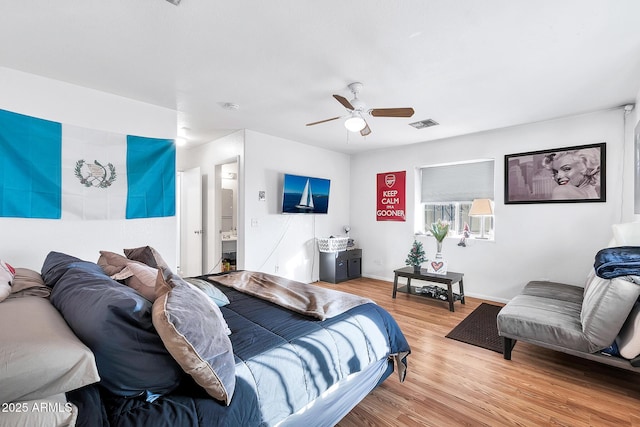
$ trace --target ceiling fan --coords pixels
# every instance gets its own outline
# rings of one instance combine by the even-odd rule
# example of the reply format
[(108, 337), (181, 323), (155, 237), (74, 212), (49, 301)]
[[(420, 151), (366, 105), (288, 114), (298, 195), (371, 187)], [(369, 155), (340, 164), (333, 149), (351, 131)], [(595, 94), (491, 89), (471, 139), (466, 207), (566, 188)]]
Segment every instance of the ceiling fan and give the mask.
[(333, 97), (348, 110), (348, 114), (344, 116), (339, 116), (315, 122), (309, 123), (305, 126), (311, 126), (343, 118), (346, 118), (345, 123), (345, 127), (352, 132), (360, 132), (362, 136), (366, 136), (370, 134), (371, 130), (368, 125), (363, 116), (365, 113), (375, 117), (411, 117), (414, 113), (413, 108), (396, 108), (368, 109), (363, 102), (359, 100), (358, 95), (363, 88), (363, 84), (359, 82), (355, 82), (347, 85), (354, 97), (351, 101), (339, 95), (334, 94)]

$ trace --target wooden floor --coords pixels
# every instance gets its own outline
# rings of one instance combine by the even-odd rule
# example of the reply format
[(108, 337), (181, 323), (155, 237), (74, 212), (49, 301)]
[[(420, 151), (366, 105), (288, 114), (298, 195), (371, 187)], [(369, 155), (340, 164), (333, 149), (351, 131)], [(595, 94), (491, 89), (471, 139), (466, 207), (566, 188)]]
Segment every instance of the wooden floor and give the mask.
[(513, 349), (512, 360), (508, 361), (499, 353), (446, 338), (446, 334), (483, 302), (498, 304), (493, 302), (467, 297), (465, 306), (455, 302), (455, 312), (449, 312), (447, 303), (399, 293), (396, 299), (392, 299), (392, 283), (362, 278), (338, 284), (318, 282), (318, 285), (367, 296), (390, 312), (401, 327), (412, 348), (406, 380), (401, 384), (395, 372), (347, 415), (338, 425), (342, 427), (385, 426), (640, 426), (640, 375), (520, 342)]

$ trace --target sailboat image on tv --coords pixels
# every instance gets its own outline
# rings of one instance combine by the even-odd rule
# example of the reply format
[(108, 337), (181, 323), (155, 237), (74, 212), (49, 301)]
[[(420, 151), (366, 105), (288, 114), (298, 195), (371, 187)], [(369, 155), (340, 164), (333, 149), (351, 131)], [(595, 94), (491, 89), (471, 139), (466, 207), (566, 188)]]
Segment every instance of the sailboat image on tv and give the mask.
[(282, 213), (286, 214), (290, 213), (309, 214), (328, 214), (328, 207), (330, 180), (321, 178), (284, 174), (283, 187)]
[(300, 201), (296, 208), (301, 209), (314, 209), (313, 195), (311, 189), (310, 185), (310, 181), (308, 178), (306, 182), (301, 196)]

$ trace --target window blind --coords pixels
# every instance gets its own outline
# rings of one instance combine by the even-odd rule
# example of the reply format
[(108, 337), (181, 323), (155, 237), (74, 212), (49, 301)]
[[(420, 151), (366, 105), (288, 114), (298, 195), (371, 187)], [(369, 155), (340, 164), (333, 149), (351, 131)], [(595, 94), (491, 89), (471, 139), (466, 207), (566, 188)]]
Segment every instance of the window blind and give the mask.
[(428, 167), (421, 168), (421, 199), (422, 203), (456, 202), (469, 201), (478, 198), (485, 198), (494, 199), (494, 160), (487, 160), (477, 162)]

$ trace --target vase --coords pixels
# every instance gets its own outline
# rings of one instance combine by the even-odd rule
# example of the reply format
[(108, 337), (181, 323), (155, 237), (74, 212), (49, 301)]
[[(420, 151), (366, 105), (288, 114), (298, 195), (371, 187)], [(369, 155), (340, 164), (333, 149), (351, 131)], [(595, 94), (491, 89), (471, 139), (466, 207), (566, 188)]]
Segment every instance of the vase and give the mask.
[(419, 272), (420, 274), (421, 269), (421, 265), (414, 265), (413, 268), (414, 273), (418, 274)]
[(433, 260), (429, 261), (427, 268), (427, 272), (433, 274), (440, 274), (444, 275), (447, 273), (447, 269), (448, 265), (442, 254), (442, 241), (437, 241), (437, 248), (436, 253)]

